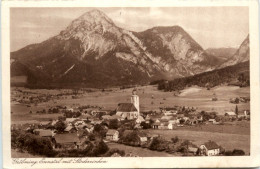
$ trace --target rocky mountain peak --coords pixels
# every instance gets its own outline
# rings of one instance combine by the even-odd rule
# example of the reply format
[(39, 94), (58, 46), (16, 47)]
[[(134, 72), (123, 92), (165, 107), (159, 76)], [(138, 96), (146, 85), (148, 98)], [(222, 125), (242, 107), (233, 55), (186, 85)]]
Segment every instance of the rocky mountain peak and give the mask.
[(96, 9), (95, 9), (85, 13), (76, 19), (72, 21), (70, 25), (64, 30), (60, 32), (60, 38), (64, 39), (68, 39), (72, 37), (79, 39), (83, 41), (86, 37), (87, 36), (91, 34), (103, 34), (108, 31), (112, 32), (117, 30), (117, 28), (111, 19), (104, 13)]
[(75, 20), (79, 20), (89, 22), (94, 22), (102, 24), (109, 24), (114, 25), (113, 21), (104, 13), (99, 10), (95, 9), (90, 11), (89, 11), (85, 13), (82, 15), (77, 19)]

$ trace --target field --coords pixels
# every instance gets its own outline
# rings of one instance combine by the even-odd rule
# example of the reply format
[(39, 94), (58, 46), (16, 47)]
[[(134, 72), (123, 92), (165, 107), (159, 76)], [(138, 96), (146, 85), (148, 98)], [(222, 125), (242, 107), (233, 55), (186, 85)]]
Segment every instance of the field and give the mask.
[[(157, 90), (156, 86), (143, 86), (137, 88), (140, 99), (140, 111), (147, 111), (152, 110), (159, 111), (159, 107), (165, 107), (177, 105), (179, 106), (194, 107), (199, 111), (203, 110), (208, 111), (215, 111), (222, 115), (227, 111), (235, 111), (235, 104), (229, 103), (230, 98), (233, 98), (241, 96), (245, 97), (249, 97), (250, 88), (241, 88), (233, 86), (223, 86), (212, 88), (211, 90), (207, 90), (204, 88), (194, 87), (186, 89), (181, 92), (180, 96), (174, 96), (174, 92), (165, 92)], [(81, 94), (79, 94), (78, 99), (72, 99), (70, 95), (61, 99), (53, 100), (46, 103), (41, 103), (36, 106), (32, 105), (29, 108), (28, 106), (15, 103), (11, 103), (12, 119), (12, 123), (31, 120), (47, 120), (53, 118), (57, 118), (60, 114), (50, 115), (37, 115), (34, 113), (38, 110), (47, 109), (53, 106), (60, 105), (64, 105), (68, 107), (73, 107), (79, 105), (95, 105), (103, 107), (104, 110), (115, 110), (118, 104), (119, 103), (130, 102), (131, 93), (133, 89), (125, 89), (121, 90), (117, 88), (115, 88), (108, 91), (103, 92), (100, 90), (96, 90), (93, 92), (88, 92)], [(38, 93), (40, 94), (45, 93), (56, 94), (64, 92), (64, 90), (47, 90), (43, 89), (31, 90), (22, 88), (22, 90), (27, 91)], [(238, 109), (241, 110), (246, 109), (250, 109), (250, 103), (238, 103)], [(214, 93), (218, 99), (217, 101), (211, 101)], [(32, 111), (33, 113), (29, 115), (29, 111)]]
[(223, 133), (206, 131), (202, 131), (182, 130), (163, 130), (165, 131), (159, 130), (150, 130), (145, 132), (148, 132), (146, 133), (157, 134), (165, 138), (165, 139), (169, 140), (174, 137), (177, 136), (181, 139), (185, 140), (189, 140), (193, 142), (194, 144), (199, 145), (200, 145), (210, 140), (214, 141), (218, 144), (222, 146), (225, 150), (241, 149), (245, 151), (246, 155), (249, 155), (250, 149), (250, 137), (248, 133), (248, 135), (242, 134), (237, 134)]

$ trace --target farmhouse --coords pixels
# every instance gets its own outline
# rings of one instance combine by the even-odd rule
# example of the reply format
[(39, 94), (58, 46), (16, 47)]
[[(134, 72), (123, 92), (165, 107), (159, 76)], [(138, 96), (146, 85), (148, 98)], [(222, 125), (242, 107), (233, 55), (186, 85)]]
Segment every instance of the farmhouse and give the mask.
[(158, 122), (156, 122), (152, 125), (153, 129), (158, 129), (160, 125), (160, 123)]
[(80, 144), (80, 141), (76, 133), (67, 133), (65, 134), (57, 134), (54, 136), (55, 142), (55, 148), (71, 149), (75, 149), (79, 148)]
[(200, 146), (202, 156), (203, 155), (210, 156), (214, 156), (219, 155), (220, 151), (220, 147), (214, 142), (213, 141), (209, 141), (205, 143)]
[(33, 132), (37, 135), (41, 136), (42, 137), (52, 137), (56, 134), (51, 130), (37, 129), (36, 128)]
[(225, 116), (232, 116), (236, 117), (236, 116), (235, 112), (227, 112), (226, 111)]
[(140, 124), (141, 123), (145, 121), (143, 117), (142, 116), (138, 116), (137, 120), (136, 118), (136, 123)]
[(116, 130), (108, 130), (108, 132), (106, 134), (106, 139), (112, 141), (118, 141), (119, 139), (119, 132)]
[(243, 118), (247, 119), (249, 116), (249, 115), (248, 111), (244, 110), (246, 111), (239, 111), (237, 115), (237, 118)]
[(139, 97), (136, 93), (136, 89), (134, 89), (132, 93), (131, 99), (131, 103), (120, 103), (118, 104), (118, 108), (116, 110), (116, 115), (117, 115), (121, 117), (121, 119), (125, 120), (125, 119), (129, 120), (138, 118), (139, 114), (140, 116), (139, 107)]
[(147, 142), (148, 139), (146, 134), (144, 133), (138, 133), (139, 141), (140, 139), (140, 144), (142, 144), (146, 142)]

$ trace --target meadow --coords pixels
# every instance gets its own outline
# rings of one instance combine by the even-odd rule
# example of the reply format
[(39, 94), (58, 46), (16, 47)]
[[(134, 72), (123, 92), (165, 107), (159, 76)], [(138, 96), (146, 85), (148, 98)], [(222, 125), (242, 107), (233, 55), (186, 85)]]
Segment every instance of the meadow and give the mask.
[[(207, 89), (194, 86), (183, 90), (179, 96), (177, 96), (172, 92), (165, 92), (157, 90), (157, 86), (142, 86), (137, 88), (137, 93), (140, 99), (140, 110), (143, 111), (159, 111), (159, 107), (172, 107), (176, 105), (178, 106), (193, 107), (197, 109), (197, 111), (216, 111), (220, 115), (224, 115), (226, 111), (235, 111), (235, 104), (229, 103), (229, 99), (237, 97), (250, 97), (250, 87), (242, 88), (234, 86), (219, 86), (207, 91)], [(90, 105), (103, 107), (104, 110), (116, 110), (118, 103), (125, 103), (130, 102), (130, 97), (132, 93), (133, 88), (125, 89), (113, 88), (108, 91), (104, 91), (91, 88), (92, 92), (87, 92), (79, 94), (77, 99), (72, 99), (72, 96), (67, 96), (60, 99), (52, 100), (48, 102), (40, 103), (36, 106), (31, 104), (31, 107), (17, 103), (11, 103), (11, 111), (13, 112), (11, 116), (12, 123), (21, 122), (21, 121), (38, 120), (42, 121), (56, 118), (61, 114), (35, 114), (36, 111), (45, 109), (47, 110), (51, 107), (58, 105), (70, 107), (74, 107), (82, 105)], [(24, 91), (32, 92), (40, 94), (57, 94), (71, 91), (69, 90), (55, 90), (37, 89), (33, 90), (21, 88)], [(248, 103), (238, 103), (238, 110), (250, 109), (250, 102)], [(211, 101), (214, 93), (218, 99), (217, 101)], [(32, 110), (32, 114), (28, 113)]]
[(237, 134), (223, 133), (214, 132), (200, 131), (180, 130), (164, 130), (162, 133), (162, 130), (148, 130), (145, 132), (152, 134), (156, 134), (161, 136), (168, 140), (175, 137), (176, 136), (183, 140), (188, 140), (199, 146), (200, 145), (210, 140), (215, 141), (218, 145), (222, 146), (225, 150), (241, 149), (245, 151), (246, 155), (249, 155), (250, 149), (250, 135)]

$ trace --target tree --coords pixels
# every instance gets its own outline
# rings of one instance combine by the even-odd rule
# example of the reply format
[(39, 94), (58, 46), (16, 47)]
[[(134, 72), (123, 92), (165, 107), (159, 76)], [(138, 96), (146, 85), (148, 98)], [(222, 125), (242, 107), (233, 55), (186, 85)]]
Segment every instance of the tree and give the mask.
[(143, 129), (147, 129), (151, 128), (151, 125), (144, 122), (141, 122), (140, 127), (141, 125)]
[(155, 139), (154, 137), (149, 146), (149, 149), (154, 150), (161, 151), (165, 150), (168, 146), (167, 142), (162, 138), (160, 137), (156, 137)]
[(237, 104), (235, 110), (236, 115), (238, 115), (238, 109)]
[(242, 150), (238, 149), (234, 149), (232, 153), (233, 156), (241, 156), (245, 155), (245, 152)]
[(58, 121), (65, 121), (66, 119), (67, 118), (63, 116), (59, 116), (58, 119)]
[(112, 156), (113, 154), (117, 153), (121, 156), (124, 156), (125, 155), (125, 151), (124, 150), (120, 150), (116, 148), (112, 148), (114, 149), (111, 149), (107, 152), (105, 156), (108, 157)]
[(65, 123), (63, 121), (59, 121), (54, 125), (56, 126), (54, 126), (56, 130), (60, 133), (62, 133), (66, 127)]
[(96, 157), (100, 155), (105, 154), (109, 149), (107, 145), (101, 140), (101, 141), (96, 142), (91, 152), (91, 156), (95, 156)]
[(97, 124), (94, 126), (94, 130), (93, 131), (95, 135), (98, 135), (102, 137), (105, 137), (106, 133), (106, 131), (104, 127), (105, 126), (100, 125), (102, 124)]
[(178, 142), (179, 140), (179, 139), (176, 135), (173, 139), (172, 137), (171, 139), (174, 144)]
[(108, 127), (111, 129), (118, 129), (119, 125), (118, 120), (117, 119), (113, 119), (109, 121), (109, 123)]

